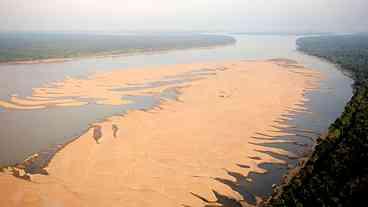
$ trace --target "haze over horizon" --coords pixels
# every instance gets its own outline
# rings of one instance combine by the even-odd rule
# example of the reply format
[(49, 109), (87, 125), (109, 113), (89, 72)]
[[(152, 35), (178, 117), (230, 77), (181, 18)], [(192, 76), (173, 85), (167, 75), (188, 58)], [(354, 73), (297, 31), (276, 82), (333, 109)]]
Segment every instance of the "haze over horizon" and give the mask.
[(0, 31), (121, 31), (144, 30), (197, 31), (255, 32), (367, 32), (368, 22), (363, 20), (367, 18), (368, 1), (364, 0), (302, 0), (298, 1), (292, 0), (235, 0), (231, 1), (225, 0), (189, 0), (183, 1), (161, 0), (143, 0), (127, 1), (107, 0), (103, 1), (93, 0), (37, 0), (33, 1), (11, 0), (1, 0), (0, 5)]

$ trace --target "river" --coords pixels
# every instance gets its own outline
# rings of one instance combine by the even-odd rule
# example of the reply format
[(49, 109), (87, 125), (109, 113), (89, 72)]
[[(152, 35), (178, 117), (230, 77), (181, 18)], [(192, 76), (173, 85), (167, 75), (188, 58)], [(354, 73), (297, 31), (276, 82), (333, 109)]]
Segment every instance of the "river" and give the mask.
[[(309, 91), (306, 95), (308, 112), (298, 112), (291, 115), (291, 120), (287, 121), (289, 127), (281, 129), (294, 134), (277, 138), (288, 140), (298, 140), (298, 144), (267, 144), (267, 146), (285, 149), (300, 155), (310, 149), (318, 135), (326, 132), (328, 127), (342, 112), (346, 103), (352, 95), (351, 85), (353, 81), (342, 73), (336, 66), (321, 59), (303, 54), (296, 49), (296, 36), (250, 35), (232, 35), (238, 40), (235, 45), (205, 49), (180, 50), (128, 56), (115, 57), (79, 59), (67, 62), (36, 64), (0, 64), (1, 73), (0, 80), (0, 99), (6, 101), (10, 99), (11, 95), (30, 96), (33, 88), (42, 86), (46, 84), (64, 80), (68, 77), (77, 78), (84, 78), (97, 72), (102, 72), (149, 66), (216, 61), (243, 60), (261, 60), (275, 58), (286, 58), (295, 60), (307, 67), (320, 72), (323, 76), (319, 89)], [(116, 114), (124, 114), (127, 110), (138, 109), (147, 109), (159, 104), (160, 98), (172, 98), (176, 95), (170, 91), (162, 93), (161, 97), (145, 96), (130, 97), (133, 103), (117, 106), (93, 104), (77, 107), (53, 107), (45, 109), (23, 110), (13, 110), (0, 108), (0, 166), (12, 165), (20, 162), (34, 153), (45, 151), (50, 155), (60, 146), (78, 136), (88, 129), (89, 124), (99, 121)], [(270, 173), (262, 175), (256, 174), (248, 175), (256, 181), (246, 187), (249, 192), (262, 196), (271, 192), (271, 185), (279, 181), (288, 168), (266, 163), (261, 167), (268, 169)], [(289, 158), (283, 157), (290, 165), (295, 165), (296, 161)], [(309, 136), (313, 139), (305, 139)]]

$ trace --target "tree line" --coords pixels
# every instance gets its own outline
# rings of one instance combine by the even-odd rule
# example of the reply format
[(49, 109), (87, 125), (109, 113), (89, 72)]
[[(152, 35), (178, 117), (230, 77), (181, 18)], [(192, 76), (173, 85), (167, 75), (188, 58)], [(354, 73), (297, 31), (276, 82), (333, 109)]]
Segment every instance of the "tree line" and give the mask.
[(306, 37), (298, 39), (297, 44), (299, 50), (311, 55), (317, 56), (323, 58), (336, 64), (349, 73), (354, 80), (354, 95), (346, 106), (342, 114), (330, 127), (326, 137), (317, 139), (317, 144), (313, 153), (300, 170), (290, 181), (279, 188), (264, 206), (296, 206), (300, 207), (307, 206), (368, 206), (368, 196), (365, 195), (368, 191), (368, 34), (355, 34), (353, 35), (323, 36), (317, 37)]

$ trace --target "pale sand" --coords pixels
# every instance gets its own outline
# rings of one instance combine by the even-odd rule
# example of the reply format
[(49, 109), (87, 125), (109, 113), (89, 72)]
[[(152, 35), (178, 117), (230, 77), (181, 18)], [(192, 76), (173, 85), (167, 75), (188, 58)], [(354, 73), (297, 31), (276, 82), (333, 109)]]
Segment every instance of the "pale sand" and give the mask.
[[(118, 105), (127, 104), (131, 101), (122, 98), (123, 96), (134, 95), (141, 95), (155, 93), (159, 93), (168, 88), (174, 87), (172, 84), (154, 88), (144, 88), (133, 90), (118, 90), (121, 89), (128, 89), (135, 86), (144, 86), (148, 83), (153, 82), (175, 80), (182, 80), (189, 75), (199, 79), (212, 74), (208, 72), (197, 73), (196, 71), (210, 66), (214, 67), (214, 71), (210, 72), (216, 72), (216, 64), (190, 64), (186, 65), (167, 66), (156, 68), (116, 70), (111, 72), (99, 73), (92, 75), (86, 79), (78, 79), (68, 78), (64, 81), (51, 84), (38, 88), (33, 88), (32, 95), (24, 98), (14, 95), (8, 100), (0, 100), (0, 107), (7, 109), (22, 110), (63, 106), (79, 106), (91, 103), (110, 105)], [(187, 84), (175, 84), (175, 86), (182, 86)]]
[[(102, 132), (101, 144), (97, 144), (93, 138), (93, 128), (58, 152), (47, 168), (50, 176), (33, 175), (30, 182), (18, 179), (5, 173), (0, 173), (0, 206), (102, 206), (132, 207), (153, 206), (204, 206), (203, 201), (192, 195), (194, 193), (212, 201), (216, 200), (212, 190), (231, 197), (242, 200), (241, 196), (229, 187), (213, 179), (220, 178), (235, 181), (226, 171), (237, 172), (245, 176), (250, 172), (266, 173), (258, 164), (266, 162), (279, 163), (284, 162), (259, 151), (268, 151), (293, 156), (282, 150), (252, 144), (248, 142), (257, 143), (274, 142), (270, 140), (259, 140), (252, 138), (256, 132), (277, 135), (285, 133), (271, 132), (280, 116), (290, 109), (303, 110), (300, 106), (305, 100), (303, 96), (306, 91), (318, 86), (319, 74), (307, 69), (286, 67), (271, 61), (260, 61), (227, 63), (168, 66), (154, 70), (127, 70), (95, 75), (87, 80), (67, 80), (52, 87), (48, 87), (34, 91), (34, 101), (47, 101), (50, 96), (63, 97), (74, 95), (101, 98), (107, 104), (114, 104), (118, 95), (109, 90), (112, 88), (155, 80), (201, 68), (225, 68), (229, 70), (216, 70), (216, 75), (205, 75), (202, 79), (181, 85), (178, 101), (171, 100), (162, 102), (160, 108), (147, 111), (130, 111), (126, 116), (116, 116), (95, 125), (101, 126)], [(112, 125), (118, 126), (117, 137), (113, 137)], [(236, 164), (247, 165), (250, 168), (242, 168)], [(136, 93), (148, 93), (149, 89), (144, 90)], [(68, 101), (60, 104), (73, 104)], [(254, 160), (249, 157), (259, 157)]]

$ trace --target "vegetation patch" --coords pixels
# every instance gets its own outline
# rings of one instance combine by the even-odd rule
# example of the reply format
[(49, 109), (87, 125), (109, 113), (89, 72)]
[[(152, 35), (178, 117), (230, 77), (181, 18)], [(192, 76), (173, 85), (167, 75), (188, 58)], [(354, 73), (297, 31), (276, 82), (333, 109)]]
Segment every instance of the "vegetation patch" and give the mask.
[(300, 50), (308, 54), (320, 57), (328, 60), (338, 65), (349, 73), (355, 81), (354, 88), (354, 94), (352, 98), (345, 108), (343, 114), (330, 126), (328, 134), (325, 138), (319, 138), (318, 143), (313, 153), (297, 173), (292, 177), (288, 183), (282, 185), (274, 192), (272, 197), (263, 205), (268, 206), (362, 206), (368, 206), (368, 198), (366, 194), (368, 191), (368, 35), (362, 34), (355, 35), (313, 37), (300, 38), (297, 42)]
[(130, 35), (111, 35), (76, 33), (12, 33), (0, 33), (0, 62), (29, 61), (53, 59), (65, 59), (90, 56), (112, 56), (144, 52), (150, 52), (170, 50), (181, 49), (186, 49), (202, 47), (208, 47), (231, 44), (235, 44), (235, 39), (229, 36), (221, 35), (189, 34), (152, 34)]

